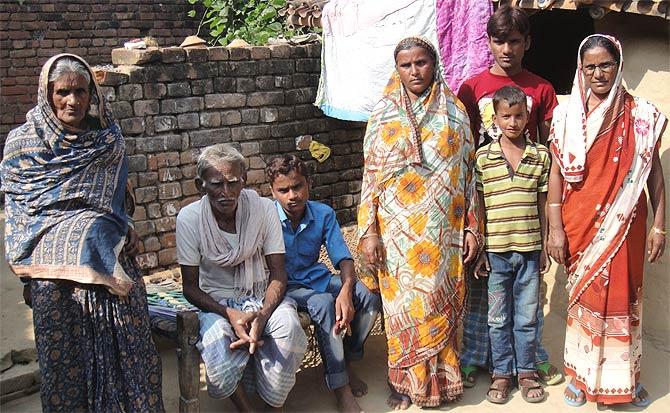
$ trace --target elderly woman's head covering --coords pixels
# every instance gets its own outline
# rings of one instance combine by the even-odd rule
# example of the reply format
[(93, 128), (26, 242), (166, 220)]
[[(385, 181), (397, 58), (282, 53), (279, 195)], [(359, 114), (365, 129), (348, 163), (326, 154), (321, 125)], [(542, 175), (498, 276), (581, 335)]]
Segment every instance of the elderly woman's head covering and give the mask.
[[(623, 52), (620, 44), (614, 37), (600, 34), (595, 34), (585, 38), (580, 45), (577, 55), (577, 68), (574, 78), (571, 94), (567, 103), (560, 106), (554, 111), (550, 139), (554, 140), (561, 154), (558, 160), (566, 182), (579, 182), (583, 179), (585, 170), (586, 154), (603, 127), (611, 121), (613, 114), (618, 113), (624, 102), (624, 95), (626, 91), (622, 84), (623, 68)], [(587, 116), (586, 105), (590, 93), (582, 68), (582, 49), (589, 39), (600, 37), (612, 43), (619, 51), (618, 71), (613, 84), (606, 99)]]
[[(62, 75), (72, 71), (76, 71), (75, 73), (81, 74), (89, 81), (89, 90), (91, 98), (88, 116), (98, 118), (100, 130), (106, 128), (113, 122), (111, 114), (103, 97), (101, 89), (97, 83), (94, 73), (85, 60), (78, 56), (71, 54), (59, 54), (49, 59), (43, 66), (40, 74), (38, 90), (38, 107), (46, 122), (50, 124), (54, 130), (59, 131), (65, 128), (53, 112), (51, 98), (49, 95), (49, 84)], [(62, 64), (63, 60), (68, 63)], [(80, 72), (83, 69), (85, 73)]]
[[(124, 203), (127, 177), (124, 140), (120, 130), (113, 120), (91, 70), (84, 60), (74, 55), (57, 55), (46, 62), (40, 75), (37, 106), (28, 112), (25, 123), (9, 133), (4, 149), (4, 157), (0, 166), (2, 190), (6, 195), (6, 257), (13, 271), (20, 277), (69, 280), (87, 284), (102, 284), (115, 294), (126, 295), (133, 283), (119, 263), (118, 258), (125, 241), (128, 219)], [(51, 69), (58, 60), (66, 57), (70, 58), (82, 64), (89, 73), (91, 89), (91, 115), (98, 115), (98, 126), (88, 130), (75, 130), (66, 127), (55, 115), (50, 104), (48, 93)]]

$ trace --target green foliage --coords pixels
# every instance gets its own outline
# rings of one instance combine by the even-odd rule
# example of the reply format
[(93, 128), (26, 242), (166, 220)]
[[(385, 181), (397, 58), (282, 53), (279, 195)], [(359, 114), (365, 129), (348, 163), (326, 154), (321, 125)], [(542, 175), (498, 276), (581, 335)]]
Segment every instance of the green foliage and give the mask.
[[(251, 44), (258, 45), (267, 44), (268, 38), (282, 36), (289, 37), (295, 35), (296, 31), (286, 29), (283, 23), (283, 18), (278, 15), (278, 11), (286, 4), (286, 0), (186, 0), (192, 5), (202, 5), (204, 12), (200, 19), (199, 31), (208, 30), (211, 38), (210, 43), (215, 44), (226, 45), (234, 39), (239, 38), (244, 40)], [(188, 17), (197, 17), (197, 12), (194, 8), (188, 12)]]

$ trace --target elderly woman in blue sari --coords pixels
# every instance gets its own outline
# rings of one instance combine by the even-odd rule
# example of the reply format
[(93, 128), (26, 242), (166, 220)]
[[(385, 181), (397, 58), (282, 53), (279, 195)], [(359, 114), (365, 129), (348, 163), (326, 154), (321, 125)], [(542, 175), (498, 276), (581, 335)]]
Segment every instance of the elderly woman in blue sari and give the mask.
[(124, 140), (112, 117), (91, 70), (85, 61), (75, 55), (58, 55), (46, 61), (40, 76), (37, 106), (28, 112), (26, 123), (10, 132), (7, 138), (1, 165), (2, 190), (6, 195), (6, 257), (12, 270), (25, 282), (24, 296), (27, 304), (32, 306), (35, 338), (41, 375), (41, 398), (43, 411), (115, 411), (138, 412), (163, 411), (161, 391), (161, 363), (150, 333), (145, 288), (139, 271), (131, 255), (135, 253), (137, 237), (129, 225), (129, 215), (132, 211), (132, 197), (126, 196), (127, 163)]

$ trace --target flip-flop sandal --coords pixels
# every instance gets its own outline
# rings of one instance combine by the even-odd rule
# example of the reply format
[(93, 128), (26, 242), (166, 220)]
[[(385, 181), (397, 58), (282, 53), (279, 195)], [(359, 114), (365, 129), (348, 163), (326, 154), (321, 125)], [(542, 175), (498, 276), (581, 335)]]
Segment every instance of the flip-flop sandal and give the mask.
[[(527, 402), (532, 403), (538, 403), (544, 401), (546, 397), (546, 393), (543, 388), (539, 381), (536, 377), (519, 377), (518, 380), (523, 399)], [(537, 396), (529, 396), (530, 390), (537, 390), (539, 389), (543, 390), (541, 394)]]
[(537, 370), (537, 374), (540, 380), (545, 384), (550, 386), (559, 384), (564, 381), (564, 376), (557, 368), (547, 361), (548, 362), (543, 362), (536, 365)]
[(576, 387), (573, 383), (568, 383), (567, 388), (576, 396), (574, 397), (579, 399), (580, 395), (584, 395), (584, 399), (580, 401), (576, 400), (573, 400), (564, 394), (563, 395), (564, 400), (567, 405), (574, 407), (580, 407), (586, 403), (585, 393), (580, 389)]
[(399, 393), (394, 390), (391, 390), (391, 398), (394, 398), (402, 403), (403, 402), (408, 402), (410, 406), (412, 404), (411, 397), (407, 395)]
[[(631, 401), (631, 404), (637, 407), (644, 408), (650, 405), (651, 401), (648, 396), (644, 399), (640, 399), (639, 401)], [(635, 386), (634, 397), (639, 398), (639, 394), (642, 390), (644, 387), (639, 383)]]
[(461, 368), (461, 373), (463, 385), (466, 388), (471, 388), (475, 386), (477, 382), (477, 375), (478, 367), (473, 365), (467, 365)]
[[(496, 404), (504, 404), (508, 402), (509, 398), (509, 394), (512, 388), (512, 379), (505, 377), (498, 377), (493, 379), (492, 383), (490, 385), (486, 395), (486, 399), (490, 402)], [(494, 397), (490, 394), (492, 390), (500, 393), (500, 397)]]

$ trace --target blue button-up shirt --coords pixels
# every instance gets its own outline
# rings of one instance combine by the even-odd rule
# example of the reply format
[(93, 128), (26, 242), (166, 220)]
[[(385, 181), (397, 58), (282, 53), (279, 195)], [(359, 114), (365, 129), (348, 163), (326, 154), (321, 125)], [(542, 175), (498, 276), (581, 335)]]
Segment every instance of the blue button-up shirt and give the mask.
[(327, 205), (312, 201), (307, 201), (304, 217), (294, 231), (291, 221), (279, 203), (275, 201), (276, 206), (282, 226), (285, 249), (285, 266), (288, 276), (288, 287), (296, 287), (305, 286), (321, 292), (325, 291), (332, 275), (325, 264), (319, 262), (319, 258), (321, 246), (325, 245), (329, 257), (335, 268), (339, 270), (339, 263), (345, 259), (353, 259), (344, 240), (333, 209)]

